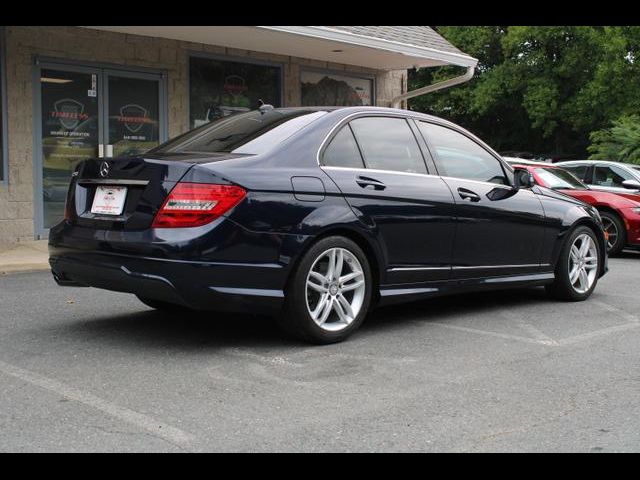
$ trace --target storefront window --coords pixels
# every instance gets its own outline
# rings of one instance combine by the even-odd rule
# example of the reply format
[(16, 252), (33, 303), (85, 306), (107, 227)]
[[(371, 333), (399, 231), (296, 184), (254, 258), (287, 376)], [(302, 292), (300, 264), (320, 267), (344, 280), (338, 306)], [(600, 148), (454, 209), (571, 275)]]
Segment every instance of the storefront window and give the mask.
[(308, 70), (303, 70), (301, 73), (301, 102), (302, 106), (368, 106), (373, 104), (373, 80), (368, 78)]
[(203, 57), (190, 57), (190, 128), (198, 127), (214, 119), (257, 108), (260, 100), (275, 107), (279, 107), (281, 103), (281, 67), (275, 66), (214, 59)]

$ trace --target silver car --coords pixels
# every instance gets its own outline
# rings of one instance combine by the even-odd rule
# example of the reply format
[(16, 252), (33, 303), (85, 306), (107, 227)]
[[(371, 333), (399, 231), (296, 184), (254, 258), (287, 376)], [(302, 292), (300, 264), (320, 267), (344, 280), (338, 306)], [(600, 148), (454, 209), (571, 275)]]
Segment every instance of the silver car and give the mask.
[(578, 178), (595, 190), (607, 191), (615, 193), (629, 193), (640, 194), (640, 164), (634, 164), (600, 160), (578, 160), (572, 161), (557, 162), (555, 165), (561, 166), (572, 173)]

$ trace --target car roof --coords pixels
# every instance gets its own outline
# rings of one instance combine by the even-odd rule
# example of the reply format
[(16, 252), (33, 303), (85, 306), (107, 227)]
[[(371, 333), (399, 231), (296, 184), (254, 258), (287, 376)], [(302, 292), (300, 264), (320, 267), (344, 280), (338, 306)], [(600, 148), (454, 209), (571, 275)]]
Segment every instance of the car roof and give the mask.
[(558, 168), (557, 165), (546, 162), (540, 162), (534, 161), (513, 157), (503, 157), (502, 158), (512, 165), (533, 166), (540, 166), (545, 167)]
[(569, 161), (556, 162), (556, 164), (600, 164), (618, 166), (623, 166), (631, 168), (636, 168), (640, 165), (626, 162), (621, 162), (610, 160), (571, 160)]

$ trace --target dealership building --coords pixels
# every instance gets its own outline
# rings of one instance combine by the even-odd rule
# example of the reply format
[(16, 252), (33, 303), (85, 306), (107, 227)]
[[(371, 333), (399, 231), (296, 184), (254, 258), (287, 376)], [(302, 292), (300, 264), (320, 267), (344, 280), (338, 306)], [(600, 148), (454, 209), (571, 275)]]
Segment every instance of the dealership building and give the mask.
[(70, 27), (0, 26), (1, 125), (0, 150), (0, 246), (47, 238), (48, 229), (62, 219), (67, 184), (75, 164), (85, 158), (141, 154), (161, 142), (214, 119), (257, 107), (261, 101), (276, 107), (354, 105), (405, 106), (408, 97), (427, 91), (407, 92), (407, 69), (452, 65), (466, 68), (466, 73), (433, 88), (443, 88), (470, 79), (477, 61), (454, 47), (428, 26), (75, 26)]

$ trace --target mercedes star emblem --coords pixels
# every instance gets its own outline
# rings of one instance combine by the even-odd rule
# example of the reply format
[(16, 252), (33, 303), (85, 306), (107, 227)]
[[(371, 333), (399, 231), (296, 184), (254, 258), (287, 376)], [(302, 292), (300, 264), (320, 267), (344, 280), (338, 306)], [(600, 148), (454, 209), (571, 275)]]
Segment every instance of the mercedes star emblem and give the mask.
[(110, 167), (108, 163), (109, 162), (103, 161), (100, 165), (100, 167), (99, 172), (102, 177), (107, 177), (109, 173), (109, 169)]

